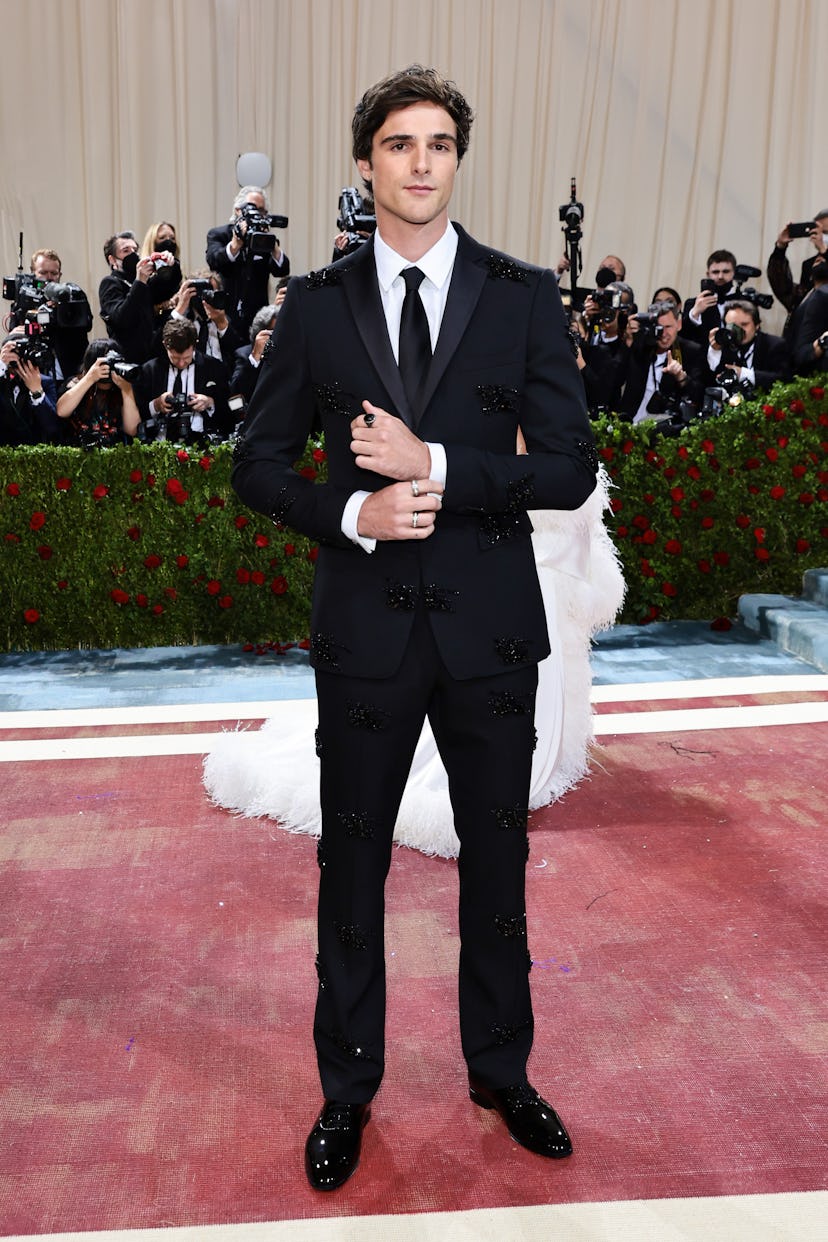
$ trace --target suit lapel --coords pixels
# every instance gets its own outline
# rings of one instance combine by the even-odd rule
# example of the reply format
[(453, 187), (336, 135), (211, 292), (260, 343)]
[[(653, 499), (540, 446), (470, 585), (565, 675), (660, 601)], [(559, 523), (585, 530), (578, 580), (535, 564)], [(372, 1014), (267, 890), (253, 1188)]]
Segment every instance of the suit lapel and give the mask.
[(399, 415), (408, 426), (413, 426), (415, 421), (414, 413), (407, 399), (399, 370), (392, 349), (379, 291), (373, 254), (373, 242), (367, 242), (356, 252), (347, 276), (342, 282), (356, 324), (364, 345)]
[(487, 276), (486, 265), (475, 261), (475, 252), (477, 245), (458, 225), (454, 225), (459, 235), (457, 250), (445, 309), (436, 348), (430, 366), (415, 419), (415, 426), (418, 424), (464, 334), (478, 301)]

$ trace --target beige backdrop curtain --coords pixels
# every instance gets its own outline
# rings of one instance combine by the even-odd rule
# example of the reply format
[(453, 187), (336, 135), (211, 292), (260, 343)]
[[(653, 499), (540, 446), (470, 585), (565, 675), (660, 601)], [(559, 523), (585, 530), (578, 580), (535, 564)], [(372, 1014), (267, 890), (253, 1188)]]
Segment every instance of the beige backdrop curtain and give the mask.
[[(388, 71), (416, 60), (435, 64), (459, 83), (478, 116), (455, 196), (454, 213), (479, 239), (539, 263), (555, 263), (562, 247), (558, 208), (567, 199), (573, 174), (585, 209), (583, 283), (591, 283), (597, 263), (608, 250), (623, 255), (641, 305), (660, 282), (676, 285), (684, 297), (696, 289), (709, 250), (724, 245), (762, 269), (780, 225), (828, 205), (824, 128), (828, 110), (828, 5), (822, 0), (123, 0), (0, 0), (3, 72), (0, 76), (0, 254), (4, 276), (15, 272), (19, 230), (25, 233), (25, 264), (36, 246), (52, 246), (63, 256), (64, 276), (85, 286), (97, 311), (97, 284), (106, 271), (100, 246), (113, 231), (132, 227), (140, 239), (151, 222), (169, 218), (178, 228), (186, 271), (203, 265), (205, 231), (230, 215), (238, 153), (263, 150), (274, 162), (270, 209), (291, 217), (282, 239), (297, 272), (326, 263), (330, 256), (339, 190), (357, 181), (348, 139), (352, 106), (366, 85)], [(790, 252), (796, 268), (811, 250), (801, 241)], [(765, 318), (771, 328), (781, 321), (776, 310)]]

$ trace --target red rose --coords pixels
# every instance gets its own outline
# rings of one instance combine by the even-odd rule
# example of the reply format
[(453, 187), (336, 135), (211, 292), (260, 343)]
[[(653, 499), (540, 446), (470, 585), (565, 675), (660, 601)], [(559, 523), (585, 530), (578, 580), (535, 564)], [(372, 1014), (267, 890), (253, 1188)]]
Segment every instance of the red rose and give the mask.
[(755, 549), (755, 556), (759, 559), (764, 561), (769, 559), (770, 555), (769, 551), (763, 546), (760, 546)]
[(633, 451), (634, 443), (631, 439), (627, 439), (621, 447), (621, 452), (625, 455), (629, 455)]
[(288, 588), (287, 580), (282, 575), (278, 575), (271, 583), (271, 592), (278, 595), (284, 594)]
[(715, 452), (715, 446), (712, 441), (705, 439), (701, 444), (702, 451), (709, 455)]
[(262, 586), (265, 580), (265, 576), (263, 572), (259, 570), (255, 570), (250, 574), (251, 581), (255, 586)]
[(671, 466), (664, 469), (663, 474), (665, 479), (670, 480), (675, 477), (676, 473), (676, 468)]
[(676, 503), (684, 499), (685, 493), (682, 487), (677, 486), (670, 489), (670, 496)]
[(295, 546), (291, 543), (286, 543), (283, 549), (285, 556), (291, 556), (295, 555)]
[(652, 568), (648, 559), (645, 558), (640, 561), (640, 570), (642, 574), (647, 577), (654, 577), (654, 571)]
[(675, 518), (681, 518), (682, 514), (682, 510), (680, 506), (675, 505), (671, 507), (671, 515)]
[(40, 614), (38, 610), (31, 608), (24, 611), (24, 619), (26, 623), (31, 625), (36, 623), (40, 618)]
[(107, 496), (109, 492), (109, 487), (106, 485), (100, 484), (95, 486), (92, 493), (93, 499), (100, 500)]
[(181, 449), (177, 450), (176, 454), (176, 458), (181, 462), (185, 462), (189, 460), (189, 455), (186, 449)]
[(815, 386), (810, 389), (810, 395), (815, 398), (820, 399), (825, 395), (825, 389), (820, 386)]
[(782, 436), (777, 438), (777, 445), (781, 448), (787, 447), (789, 440), (787, 436)]
[(68, 585), (68, 581), (64, 579), (58, 581), (56, 585), (58, 590), (63, 590), (67, 589)]
[(145, 594), (141, 593), (136, 595), (135, 600), (136, 605), (142, 608), (146, 608), (148, 604), (148, 598)]
[(632, 525), (639, 529), (644, 530), (648, 528), (650, 524), (649, 519), (644, 515), (639, 514), (633, 518)]
[(756, 527), (753, 532), (755, 539), (760, 543), (764, 542), (766, 534), (765, 528)]
[(682, 546), (679, 540), (675, 539), (670, 539), (665, 544), (665, 551), (671, 555), (676, 555), (680, 554), (682, 550)]
[(684, 461), (688, 456), (688, 450), (686, 446), (683, 445), (678, 448), (678, 456)]
[(318, 474), (315, 468), (308, 466), (300, 469), (298, 473), (302, 476), (312, 481), (316, 479)]
[(610, 507), (612, 512), (616, 513), (622, 510), (623, 506), (623, 502), (620, 498), (616, 497), (612, 497), (610, 500)]
[(133, 485), (138, 483), (142, 481), (143, 476), (140, 470), (135, 469), (131, 472), (129, 477), (130, 481)]
[(199, 465), (205, 472), (211, 468), (212, 463), (212, 459), (208, 456), (202, 456), (199, 460)]
[(729, 564), (730, 557), (728, 553), (723, 551), (714, 552), (713, 557), (714, 563), (723, 567)]
[(269, 546), (270, 541), (268, 537), (263, 534), (259, 533), (254, 536), (254, 545), (258, 548), (265, 548)]
[(644, 493), (643, 498), (644, 502), (648, 504), (654, 504), (654, 495), (651, 493)]
[(658, 537), (656, 531), (651, 528), (646, 530), (641, 537), (641, 541), (646, 544), (650, 545), (656, 542)]
[(691, 479), (697, 480), (701, 477), (701, 473), (700, 469), (697, 465), (693, 464), (687, 468), (687, 474)]
[(715, 525), (715, 519), (711, 516), (704, 516), (701, 522), (701, 529), (712, 529)]
[(811, 545), (807, 539), (800, 538), (796, 540), (795, 548), (797, 553), (803, 553), (809, 550)]
[(772, 499), (779, 500), (783, 498), (786, 493), (786, 489), (780, 485), (776, 485), (770, 489), (769, 494)]
[(131, 526), (126, 533), (128, 538), (133, 541), (136, 541), (140, 538), (141, 534), (140, 528), (136, 526)]
[(326, 451), (320, 448), (317, 448), (313, 450), (312, 456), (314, 461), (319, 462), (325, 461), (327, 456)]
[(308, 638), (304, 638), (299, 641), (297, 645), (299, 649), (304, 650), (310, 650), (310, 641)]
[(709, 561), (705, 559), (698, 560), (698, 569), (703, 573), (709, 573), (711, 570), (711, 565)]
[(58, 491), (68, 492), (72, 486), (72, 481), (69, 477), (62, 476), (56, 480), (55, 486)]
[(169, 599), (173, 601), (177, 599), (177, 589), (170, 587), (164, 587), (164, 593)]
[(767, 419), (774, 415), (775, 410), (775, 406), (768, 404), (764, 404), (762, 407), (763, 412)]
[(149, 487), (154, 487), (156, 482), (156, 476), (152, 473), (148, 473), (146, 477), (146, 482)]
[(13, 482), (6, 485), (6, 494), (12, 497), (17, 497), (20, 493), (20, 488), (18, 484)]
[(761, 464), (760, 460), (754, 457), (746, 460), (744, 464), (745, 464), (745, 468), (750, 470), (759, 468)]
[(732, 627), (732, 623), (728, 617), (721, 616), (714, 619), (710, 626), (711, 630), (718, 632), (724, 632), (729, 631)]
[(20, 537), (16, 533), (10, 532), (3, 537), (5, 541), (10, 544), (20, 544)]
[(704, 502), (708, 502), (715, 498), (715, 492), (711, 489), (703, 489), (700, 494), (700, 499)]
[(116, 588), (111, 591), (110, 596), (113, 602), (118, 605), (124, 605), (129, 602), (129, 594), (118, 588)]
[(629, 528), (625, 525), (621, 525), (616, 528), (616, 536), (623, 538), (627, 536), (629, 532)]
[(609, 446), (605, 446), (598, 450), (600, 454), (607, 461), (613, 461), (615, 451), (613, 447)]
[(663, 595), (670, 597), (674, 597), (678, 595), (678, 590), (676, 586), (670, 582), (664, 582), (661, 588)]
[(811, 505), (814, 501), (814, 494), (809, 492), (803, 492), (798, 497), (798, 502), (804, 505)]
[(213, 596), (218, 595), (221, 589), (221, 584), (219, 580), (212, 579), (207, 582), (206, 587), (207, 592)]
[(46, 519), (46, 514), (41, 511), (35, 511), (31, 516), (29, 524), (31, 530), (35, 531), (40, 529), (45, 525)]
[(790, 411), (795, 413), (800, 414), (805, 412), (805, 406), (803, 401), (799, 399), (796, 399), (790, 402), (789, 407)]
[(238, 584), (247, 584), (250, 580), (250, 573), (245, 567), (239, 567), (236, 571), (236, 576)]
[(175, 477), (169, 477), (165, 487), (166, 494), (173, 497), (180, 493), (183, 489), (181, 482)]
[(157, 569), (162, 564), (162, 558), (156, 554), (149, 554), (144, 561), (144, 566), (149, 570)]
[(765, 450), (765, 454), (769, 461), (774, 462), (778, 459), (778, 453), (777, 449), (773, 447), (770, 447)]
[(233, 598), (229, 595), (223, 595), (218, 601), (220, 608), (227, 609), (233, 606)]
[(311, 563), (315, 563), (318, 557), (318, 548), (314, 546), (308, 551), (307, 558)]
[(799, 463), (792, 467), (792, 473), (795, 478), (802, 478), (807, 472), (807, 467), (803, 464)]
[(187, 567), (189, 564), (189, 558), (186, 554), (182, 554), (176, 557), (176, 563), (177, 567), (182, 569)]
[(224, 509), (226, 502), (224, 498), (214, 496), (209, 498), (207, 504), (208, 508), (219, 507)]
[(237, 515), (234, 521), (236, 528), (240, 530), (249, 524), (249, 520), (246, 516), (242, 515)]
[(51, 559), (54, 550), (48, 545), (40, 545), (37, 550), (40, 559), (45, 561)]

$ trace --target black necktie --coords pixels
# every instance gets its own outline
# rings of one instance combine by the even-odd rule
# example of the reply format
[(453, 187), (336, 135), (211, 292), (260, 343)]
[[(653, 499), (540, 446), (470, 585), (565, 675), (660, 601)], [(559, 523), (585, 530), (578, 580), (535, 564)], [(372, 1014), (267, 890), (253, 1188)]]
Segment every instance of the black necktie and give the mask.
[(181, 370), (176, 369), (173, 385), (172, 392), (173, 395), (179, 395), (183, 392), (182, 375)]
[(399, 346), (399, 367), (406, 393), (411, 404), (416, 404), (431, 358), (431, 347), (428, 323), (424, 307), (418, 291), (425, 274), (415, 266), (404, 269), (401, 274), (406, 286), (406, 291), (401, 314)]

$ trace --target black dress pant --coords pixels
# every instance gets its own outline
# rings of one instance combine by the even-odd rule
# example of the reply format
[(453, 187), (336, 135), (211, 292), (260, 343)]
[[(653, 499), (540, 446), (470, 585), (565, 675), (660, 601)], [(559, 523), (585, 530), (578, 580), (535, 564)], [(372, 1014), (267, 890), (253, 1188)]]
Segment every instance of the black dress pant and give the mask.
[(498, 676), (459, 681), (448, 676), (433, 639), (426, 611), (419, 611), (402, 665), (392, 679), (357, 679), (317, 670), (321, 775), (322, 836), (319, 845), (318, 996), (313, 1030), (324, 1097), (358, 1104), (372, 1099), (384, 1071), (385, 981), (384, 940), (384, 885), (390, 863), (394, 824), (424, 718), (428, 716), (446, 770), (461, 850), (458, 863), (460, 948), (459, 1001), (462, 1048), (469, 1070), (492, 1088), (524, 1081), (533, 1032), (525, 910), (526, 820), (534, 735), (535, 665), (509, 670)]

